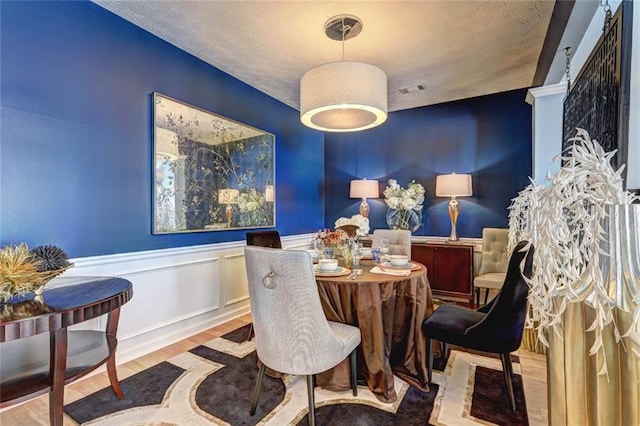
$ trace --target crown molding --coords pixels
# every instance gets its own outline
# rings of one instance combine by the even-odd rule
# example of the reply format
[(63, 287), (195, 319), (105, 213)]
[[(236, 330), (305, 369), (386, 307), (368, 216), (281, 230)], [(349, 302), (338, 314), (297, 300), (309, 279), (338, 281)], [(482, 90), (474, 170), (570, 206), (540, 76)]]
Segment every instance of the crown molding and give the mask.
[(541, 97), (554, 95), (561, 94), (566, 94), (567, 88), (566, 82), (561, 82), (556, 84), (538, 87), (529, 89), (526, 96), (526, 102), (533, 105), (535, 99)]

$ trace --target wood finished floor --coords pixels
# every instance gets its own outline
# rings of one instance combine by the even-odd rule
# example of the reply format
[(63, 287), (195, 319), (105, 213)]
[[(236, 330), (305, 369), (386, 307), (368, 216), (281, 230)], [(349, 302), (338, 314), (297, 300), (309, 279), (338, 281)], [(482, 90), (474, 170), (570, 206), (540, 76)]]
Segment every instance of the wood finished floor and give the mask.
[[(547, 414), (546, 383), (546, 361), (545, 356), (524, 350), (519, 351), (530, 425), (535, 426), (548, 425)], [(149, 354), (118, 366), (118, 375), (121, 380), (181, 353), (251, 322), (250, 314), (220, 325)], [(24, 426), (49, 425), (49, 415), (48, 396), (44, 395), (28, 402), (5, 410), (0, 414), (0, 425), (7, 426)], [(109, 382), (106, 371), (89, 377), (74, 383), (65, 388), (65, 405), (108, 386)], [(64, 425), (78, 425), (75, 421), (65, 415)]]

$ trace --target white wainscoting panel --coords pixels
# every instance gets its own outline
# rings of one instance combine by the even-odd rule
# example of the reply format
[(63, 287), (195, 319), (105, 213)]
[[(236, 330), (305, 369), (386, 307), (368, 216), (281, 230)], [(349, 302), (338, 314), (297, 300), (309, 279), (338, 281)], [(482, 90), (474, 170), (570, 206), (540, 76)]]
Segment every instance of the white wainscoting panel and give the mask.
[(246, 270), (244, 260), (244, 254), (240, 252), (236, 254), (225, 256), (225, 268), (223, 276), (222, 287), (225, 302), (225, 306), (238, 305), (243, 302), (242, 306), (247, 306), (249, 302), (248, 286)]
[[(121, 308), (118, 336), (119, 341), (117, 359), (119, 364), (156, 350), (224, 322), (250, 312), (243, 248), (245, 241), (235, 241), (223, 243), (72, 259), (75, 266), (64, 273), (64, 276), (117, 276), (130, 280), (133, 285), (133, 298)], [(283, 248), (306, 249), (314, 233), (282, 237)], [(106, 316), (81, 324), (78, 328), (103, 329), (106, 324)]]

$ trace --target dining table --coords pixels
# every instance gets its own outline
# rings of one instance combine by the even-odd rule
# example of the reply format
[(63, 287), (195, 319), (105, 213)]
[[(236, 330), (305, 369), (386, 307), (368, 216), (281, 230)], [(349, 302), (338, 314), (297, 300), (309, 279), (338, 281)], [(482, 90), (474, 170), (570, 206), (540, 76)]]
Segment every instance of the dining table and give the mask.
[[(391, 403), (398, 399), (394, 384), (394, 374), (412, 386), (428, 392), (426, 340), (422, 327), (422, 322), (435, 311), (425, 265), (412, 261), (407, 268), (384, 267), (364, 259), (360, 265), (349, 269), (361, 269), (361, 274), (355, 277), (346, 271), (335, 274), (316, 272), (316, 280), (322, 306), (328, 320), (358, 326), (361, 332), (361, 345), (357, 353), (358, 375), (364, 377), (368, 387), (380, 401)], [(334, 368), (316, 376), (317, 385), (330, 390), (345, 390), (350, 388), (349, 373), (349, 362), (346, 360)]]

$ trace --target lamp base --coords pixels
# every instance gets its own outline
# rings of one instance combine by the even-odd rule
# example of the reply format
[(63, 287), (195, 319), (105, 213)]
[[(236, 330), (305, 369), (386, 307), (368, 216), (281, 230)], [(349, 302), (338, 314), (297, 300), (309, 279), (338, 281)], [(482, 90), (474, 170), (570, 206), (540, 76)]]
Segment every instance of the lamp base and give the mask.
[(225, 211), (227, 220), (227, 227), (231, 227), (231, 224), (233, 216), (233, 207), (229, 204), (228, 204)]
[(368, 218), (370, 212), (370, 208), (366, 200), (366, 198), (363, 198), (362, 201), (359, 206), (359, 212), (363, 217)]
[(459, 202), (453, 196), (448, 205), (448, 212), (451, 224), (451, 232), (449, 237), (449, 241), (458, 241), (459, 237), (457, 234), (456, 229), (457, 221), (460, 210)]
[(449, 235), (448, 241), (459, 241), (459, 237), (456, 232), (456, 228), (452, 226), (450, 236)]

